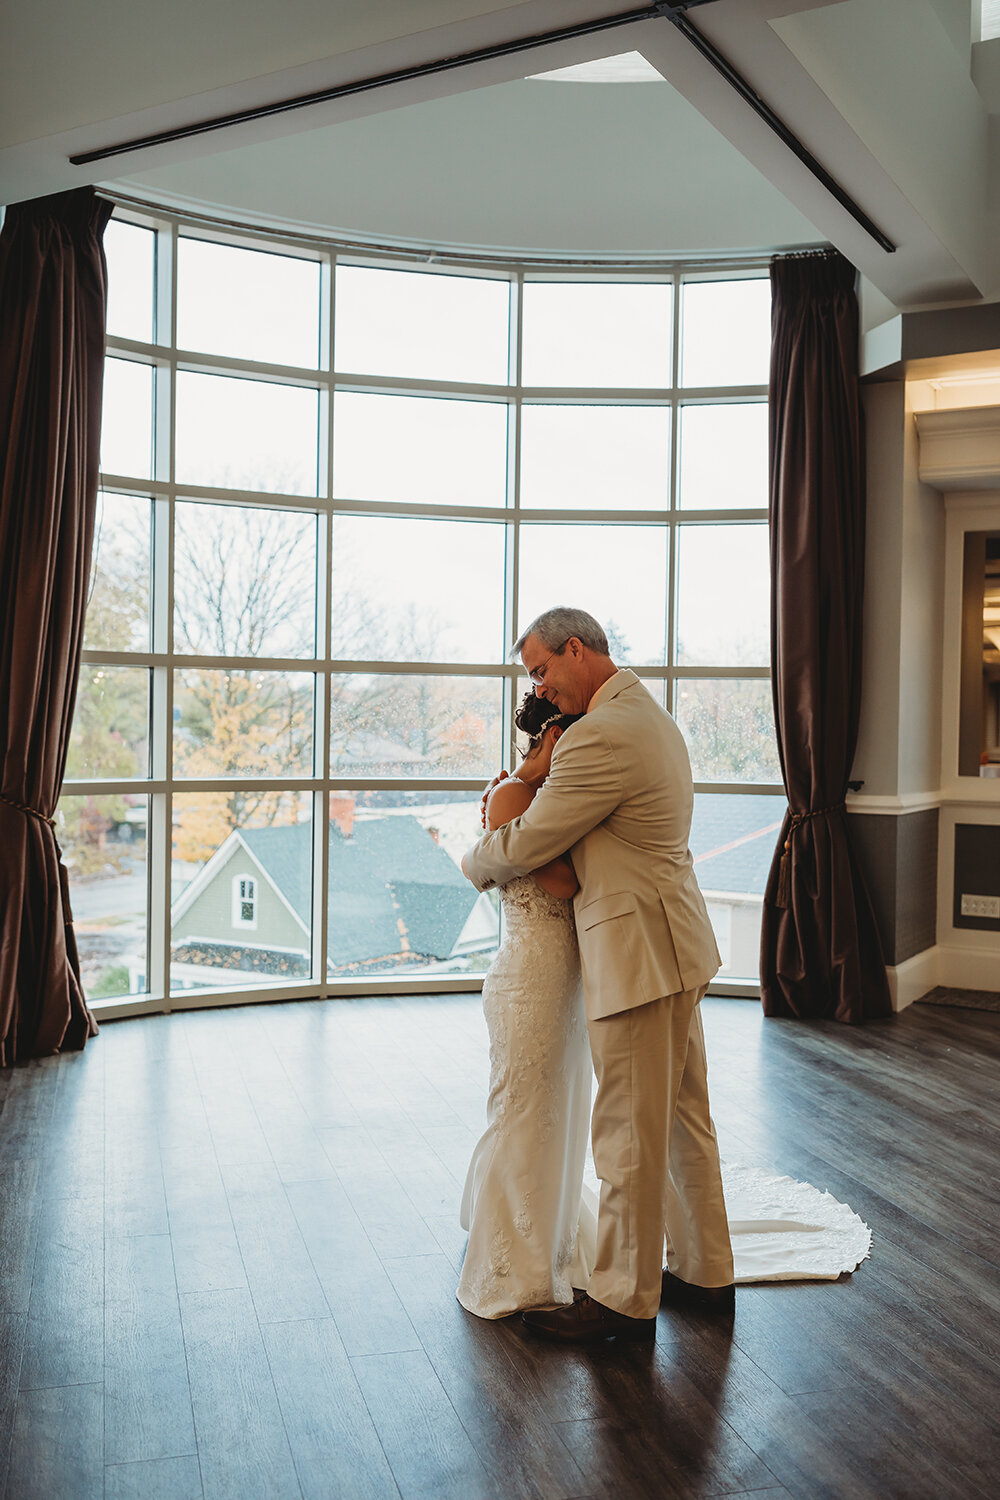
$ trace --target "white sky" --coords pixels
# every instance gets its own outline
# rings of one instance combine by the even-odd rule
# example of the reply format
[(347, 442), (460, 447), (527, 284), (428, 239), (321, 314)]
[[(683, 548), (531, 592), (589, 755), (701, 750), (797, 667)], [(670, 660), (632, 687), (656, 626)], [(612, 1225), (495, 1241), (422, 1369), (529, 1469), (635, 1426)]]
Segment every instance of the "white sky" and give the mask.
[[(504, 623), (504, 528), (499, 524), (341, 517), (335, 523), (334, 618), (343, 615), (342, 645), (357, 649), (356, 604), (365, 599), (397, 643), (392, 658), (411, 648), (418, 659), (502, 660), (518, 625), (552, 602), (578, 603), (618, 629), (635, 664), (664, 663), (668, 555), (664, 527), (522, 525), (518, 620)], [(508, 490), (508, 412), (504, 403), (337, 392), (334, 403), (334, 483), (337, 496), (365, 500), (503, 506)], [(336, 272), (336, 369), (371, 374), (505, 383), (508, 359), (509, 283), (495, 279), (342, 266)], [(178, 377), (176, 478), (187, 483), (316, 496), (320, 400), (313, 389), (181, 371)], [(666, 509), (669, 503), (670, 419), (668, 408), (534, 404), (522, 407), (520, 504), (547, 508)], [(179, 249), (178, 343), (182, 347), (317, 367), (320, 357), (320, 270), (315, 261), (182, 239)], [(530, 282), (524, 286), (522, 380), (529, 385), (664, 387), (670, 383), (670, 286), (659, 284), (569, 284)], [(678, 639), (690, 664), (767, 664), (767, 528), (754, 526), (679, 528)], [(686, 283), (682, 290), (681, 376), (687, 385), (766, 383), (769, 336), (768, 281)], [(681, 509), (766, 506), (766, 404), (682, 407), (678, 497)], [(152, 389), (149, 367), (111, 358), (106, 379), (103, 468), (145, 478), (151, 473)], [(112, 219), (107, 238), (111, 284), (109, 331), (135, 337), (150, 336), (154, 236)]]

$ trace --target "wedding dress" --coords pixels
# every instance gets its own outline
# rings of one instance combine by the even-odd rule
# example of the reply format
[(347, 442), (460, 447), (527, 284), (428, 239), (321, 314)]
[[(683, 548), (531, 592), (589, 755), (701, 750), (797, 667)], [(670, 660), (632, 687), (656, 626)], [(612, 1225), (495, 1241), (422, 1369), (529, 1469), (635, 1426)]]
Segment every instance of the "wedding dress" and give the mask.
[(552, 1307), (572, 1301), (572, 1286), (586, 1286), (592, 1267), (597, 1225), (588, 1209), (580, 1234), (581, 1191), (590, 1122), (592, 1069), (583, 1003), (572, 901), (551, 896), (529, 875), (510, 880), (499, 892), (505, 922), (502, 942), (483, 984), (483, 1004), (490, 1040), (490, 1079), (486, 1130), (473, 1152), (462, 1201), (461, 1222), (470, 1235), (457, 1296), (463, 1307), (483, 1318), (498, 1318), (527, 1307)]
[[(483, 1004), (490, 1042), (490, 1079), (486, 1130), (473, 1152), (462, 1199), (461, 1223), (470, 1235), (457, 1295), (464, 1308), (484, 1318), (499, 1318), (521, 1309), (570, 1303), (574, 1286), (586, 1288), (595, 1257), (598, 1184), (588, 1152), (592, 1078), (572, 902), (551, 896), (529, 875), (512, 880), (499, 891), (505, 921), (504, 938), (483, 984)], [(800, 1279), (835, 1279), (867, 1258), (872, 1238), (867, 1226), (848, 1206), (808, 1184), (760, 1168), (721, 1163), (737, 1283)]]

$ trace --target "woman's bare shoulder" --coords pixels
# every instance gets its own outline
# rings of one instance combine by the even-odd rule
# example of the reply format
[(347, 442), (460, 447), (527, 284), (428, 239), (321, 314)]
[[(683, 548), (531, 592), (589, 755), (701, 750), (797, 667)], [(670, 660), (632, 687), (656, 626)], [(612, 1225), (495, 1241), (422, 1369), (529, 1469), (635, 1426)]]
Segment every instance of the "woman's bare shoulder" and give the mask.
[(532, 799), (531, 793), (524, 783), (515, 777), (507, 777), (496, 785), (491, 793), (487, 803), (487, 818), (489, 827), (494, 828), (504, 825), (524, 812), (530, 804)]

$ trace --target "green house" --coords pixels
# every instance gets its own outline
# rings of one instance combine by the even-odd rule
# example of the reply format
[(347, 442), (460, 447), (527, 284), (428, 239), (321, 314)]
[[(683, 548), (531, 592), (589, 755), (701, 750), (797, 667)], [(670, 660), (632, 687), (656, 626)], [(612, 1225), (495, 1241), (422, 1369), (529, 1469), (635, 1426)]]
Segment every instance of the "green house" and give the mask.
[[(328, 977), (346, 977), (404, 968), (448, 971), (470, 967), (469, 957), (492, 950), (498, 938), (494, 906), (466, 881), (457, 865), (413, 815), (398, 813), (376, 817), (353, 817), (340, 826), (331, 822), (329, 842)], [(172, 911), (172, 968), (182, 984), (186, 968), (193, 982), (204, 983), (203, 970), (217, 968), (263, 975), (306, 977), (310, 970), (312, 824), (234, 830), (178, 897)]]

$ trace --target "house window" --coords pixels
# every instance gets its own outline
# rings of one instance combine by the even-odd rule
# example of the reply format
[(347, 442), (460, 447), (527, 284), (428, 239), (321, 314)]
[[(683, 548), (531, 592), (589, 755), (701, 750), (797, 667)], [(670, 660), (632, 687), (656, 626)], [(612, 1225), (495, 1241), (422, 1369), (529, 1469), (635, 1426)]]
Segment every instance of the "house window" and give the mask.
[(257, 885), (254, 877), (244, 874), (235, 876), (232, 883), (232, 925), (236, 927), (257, 928)]
[[(85, 989), (93, 998), (122, 993), (128, 971), (146, 968), (151, 998), (179, 989), (328, 996), (362, 988), (474, 988), (498, 945), (497, 911), (462, 878), (458, 860), (477, 834), (481, 785), (512, 758), (512, 716), (526, 685), (508, 647), (534, 615), (560, 599), (584, 606), (606, 626), (616, 662), (632, 668), (684, 728), (697, 797), (690, 848), (704, 888), (747, 899), (738, 919), (714, 912), (734, 980), (754, 980), (745, 963), (781, 814), (770, 692), (766, 461), (770, 286), (764, 261), (649, 264), (633, 268), (400, 257), (255, 231), (232, 232), (121, 208), (106, 229), (110, 287), (99, 510), (83, 660), (59, 835), (75, 882)], [(236, 840), (255, 874), (226, 879)], [(269, 882), (267, 920), (259, 922), (257, 880)]]

